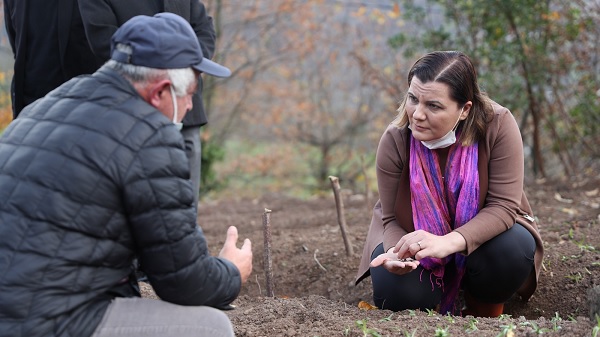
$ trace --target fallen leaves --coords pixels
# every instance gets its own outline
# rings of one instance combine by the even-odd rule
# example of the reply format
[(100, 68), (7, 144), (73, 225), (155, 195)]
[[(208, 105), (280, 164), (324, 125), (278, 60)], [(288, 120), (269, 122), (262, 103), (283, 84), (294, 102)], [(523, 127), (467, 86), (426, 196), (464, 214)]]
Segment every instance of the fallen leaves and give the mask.
[(370, 304), (369, 303), (364, 301), (360, 301), (358, 304), (358, 308), (360, 309), (367, 310), (375, 310), (379, 309), (377, 307)]
[(574, 216), (578, 214), (578, 211), (576, 209), (572, 208), (562, 208), (561, 211), (569, 215), (570, 216)]
[(585, 191), (584, 194), (589, 197), (594, 197), (598, 195), (599, 191), (599, 190), (597, 187), (596, 189), (588, 191)]
[(563, 198), (557, 191), (554, 195), (554, 199), (560, 202), (567, 203), (573, 203), (573, 201), (574, 200), (570, 199)]

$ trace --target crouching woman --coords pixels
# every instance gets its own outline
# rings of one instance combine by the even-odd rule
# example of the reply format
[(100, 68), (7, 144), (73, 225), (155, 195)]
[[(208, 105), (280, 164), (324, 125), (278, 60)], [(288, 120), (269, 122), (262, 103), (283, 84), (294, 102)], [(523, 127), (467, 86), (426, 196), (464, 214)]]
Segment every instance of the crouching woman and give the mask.
[(471, 60), (463, 53), (451, 51), (430, 52), (418, 60), (409, 71), (407, 93), (395, 119), (384, 132), (377, 150), (377, 176), (380, 200), (376, 204), (357, 277), (357, 283), (369, 275), (372, 279), (374, 303), (380, 308), (397, 311), (407, 309), (435, 309), (442, 313), (494, 317), (502, 314), (504, 303), (517, 292), (526, 301), (535, 292), (543, 255), (543, 246), (531, 208), (524, 192), (524, 160), (522, 139), (515, 119), (509, 110), (491, 100), (479, 87), (475, 70)]

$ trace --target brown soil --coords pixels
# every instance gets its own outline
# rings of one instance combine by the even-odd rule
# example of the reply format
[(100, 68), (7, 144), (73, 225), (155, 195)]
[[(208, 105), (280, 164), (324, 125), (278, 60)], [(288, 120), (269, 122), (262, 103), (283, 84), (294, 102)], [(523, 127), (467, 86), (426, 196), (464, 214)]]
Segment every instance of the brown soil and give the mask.
[[(542, 333), (552, 336), (591, 336), (598, 322), (589, 318), (588, 290), (600, 284), (600, 237), (597, 233), (600, 222), (600, 177), (595, 173), (593, 177), (583, 178), (573, 182), (540, 182), (528, 184), (527, 193), (539, 221), (546, 252), (538, 290), (529, 302), (525, 303), (515, 297), (506, 304), (503, 318), (493, 318), (453, 317), (418, 311), (393, 312), (378, 310), (365, 310), (358, 307), (360, 300), (372, 303), (370, 278), (354, 287), (354, 279), (370, 219), (370, 212), (363, 197), (349, 195), (344, 198), (346, 219), (354, 251), (354, 256), (347, 256), (337, 220), (334, 196), (305, 201), (272, 194), (253, 200), (228, 200), (204, 202), (199, 209), (199, 220), (214, 254), (218, 253), (224, 241), (226, 228), (230, 225), (237, 225), (241, 238), (248, 237), (253, 241), (254, 269), (251, 278), (243, 287), (240, 297), (234, 303), (237, 309), (227, 312), (238, 336), (512, 336), (532, 336)], [(263, 232), (262, 215), (266, 207), (271, 210), (273, 268), (275, 298), (266, 297), (265, 273), (263, 266)], [(150, 288), (145, 286), (145, 296), (152, 296)]]

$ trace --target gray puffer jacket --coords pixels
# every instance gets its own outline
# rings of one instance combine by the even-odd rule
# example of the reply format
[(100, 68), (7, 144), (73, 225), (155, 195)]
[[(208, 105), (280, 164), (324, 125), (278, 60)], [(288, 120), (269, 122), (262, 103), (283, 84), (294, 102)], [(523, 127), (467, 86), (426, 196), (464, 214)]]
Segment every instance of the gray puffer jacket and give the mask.
[(210, 256), (204, 236), (196, 223), (188, 165), (181, 135), (167, 118), (143, 100), (126, 80), (111, 70), (101, 69), (95, 75), (75, 78), (26, 108), (0, 138), (0, 336), (88, 336), (92, 334), (113, 298), (137, 296), (136, 292), (128, 282), (132, 260), (137, 257), (156, 292), (163, 300), (182, 305), (207, 305), (223, 309), (236, 298), (242, 285), (237, 267), (228, 261)]

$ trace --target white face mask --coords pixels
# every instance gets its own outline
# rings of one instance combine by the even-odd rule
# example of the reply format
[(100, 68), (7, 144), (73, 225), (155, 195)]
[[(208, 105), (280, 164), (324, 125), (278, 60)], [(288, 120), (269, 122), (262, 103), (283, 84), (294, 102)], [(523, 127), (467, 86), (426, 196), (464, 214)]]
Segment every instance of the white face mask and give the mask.
[(170, 87), (170, 91), (172, 96), (173, 108), (174, 109), (173, 114), (173, 121), (172, 121), (176, 128), (180, 131), (182, 130), (183, 124), (182, 122), (178, 122), (177, 119), (178, 110), (177, 107), (177, 99), (172, 84)]
[(450, 146), (456, 142), (455, 130), (460, 120), (464, 107), (462, 108), (459, 117), (452, 129), (448, 133), (442, 137), (437, 139), (426, 141), (420, 141), (424, 146), (431, 150), (445, 148)]

